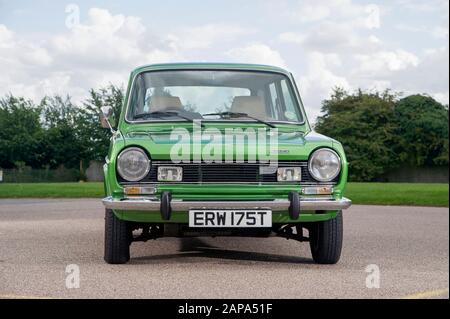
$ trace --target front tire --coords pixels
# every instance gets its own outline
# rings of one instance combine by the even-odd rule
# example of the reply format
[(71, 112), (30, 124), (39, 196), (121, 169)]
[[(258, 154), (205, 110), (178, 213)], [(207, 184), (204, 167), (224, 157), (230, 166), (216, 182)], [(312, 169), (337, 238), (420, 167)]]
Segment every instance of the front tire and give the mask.
[(107, 263), (112, 264), (123, 264), (128, 262), (130, 258), (130, 248), (132, 232), (131, 228), (128, 222), (118, 219), (115, 215), (113, 211), (107, 209), (105, 212), (105, 228), (104, 259)]
[(327, 221), (315, 222), (309, 229), (310, 246), (313, 259), (317, 264), (335, 264), (339, 261), (342, 249), (343, 237), (343, 221), (342, 212), (339, 212), (336, 218)]

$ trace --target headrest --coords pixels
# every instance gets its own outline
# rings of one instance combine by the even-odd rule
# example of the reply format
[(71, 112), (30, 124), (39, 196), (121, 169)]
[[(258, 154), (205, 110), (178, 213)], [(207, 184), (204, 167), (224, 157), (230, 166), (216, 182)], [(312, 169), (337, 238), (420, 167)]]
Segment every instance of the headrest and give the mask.
[(162, 111), (170, 109), (183, 109), (183, 106), (179, 97), (171, 96), (152, 96), (149, 103), (149, 109), (151, 112), (156, 111)]
[(233, 100), (231, 107), (231, 112), (245, 113), (250, 116), (255, 117), (259, 119), (265, 119), (267, 115), (265, 109), (265, 105), (262, 97), (256, 96), (236, 96)]

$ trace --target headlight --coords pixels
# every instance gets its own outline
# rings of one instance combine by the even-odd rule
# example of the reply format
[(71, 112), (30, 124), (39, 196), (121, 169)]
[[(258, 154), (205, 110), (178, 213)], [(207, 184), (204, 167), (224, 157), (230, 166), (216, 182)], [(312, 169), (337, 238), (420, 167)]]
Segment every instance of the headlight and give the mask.
[(317, 150), (311, 155), (308, 166), (309, 171), (313, 178), (321, 182), (327, 182), (331, 181), (336, 178), (339, 174), (341, 169), (341, 163), (340, 158), (337, 153), (330, 149), (323, 148)]
[(117, 170), (120, 176), (124, 179), (131, 182), (136, 182), (142, 180), (148, 173), (150, 169), (150, 162), (147, 156), (143, 150), (139, 148), (132, 147), (126, 149), (120, 153), (117, 159)]

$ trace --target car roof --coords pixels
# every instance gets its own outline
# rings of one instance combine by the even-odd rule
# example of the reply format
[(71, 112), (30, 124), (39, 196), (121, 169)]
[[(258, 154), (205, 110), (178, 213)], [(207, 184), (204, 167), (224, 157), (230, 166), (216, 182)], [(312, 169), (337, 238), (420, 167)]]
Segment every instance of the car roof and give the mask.
[(196, 70), (200, 69), (209, 70), (211, 69), (216, 70), (236, 70), (257, 71), (261, 71), (281, 73), (288, 75), (290, 74), (288, 71), (282, 68), (274, 66), (258, 64), (224, 63), (197, 63), (191, 62), (193, 63), (175, 63), (157, 64), (153, 64), (141, 66), (133, 70), (133, 74), (139, 73), (147, 71), (164, 70)]

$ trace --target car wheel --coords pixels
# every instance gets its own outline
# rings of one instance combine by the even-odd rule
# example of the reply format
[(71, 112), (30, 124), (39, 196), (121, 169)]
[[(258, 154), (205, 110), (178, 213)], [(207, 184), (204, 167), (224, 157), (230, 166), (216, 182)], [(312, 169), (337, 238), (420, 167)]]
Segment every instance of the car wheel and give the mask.
[(104, 255), (104, 259), (107, 263), (112, 264), (123, 264), (129, 261), (130, 257), (130, 248), (132, 232), (129, 223), (123, 220), (118, 219), (115, 215), (112, 210), (105, 210), (105, 241), (104, 246), (105, 250)]
[(309, 229), (310, 246), (313, 259), (317, 264), (335, 264), (339, 261), (342, 249), (343, 235), (343, 221), (342, 212), (339, 212), (336, 218), (329, 220), (320, 222), (316, 222), (311, 225)]

